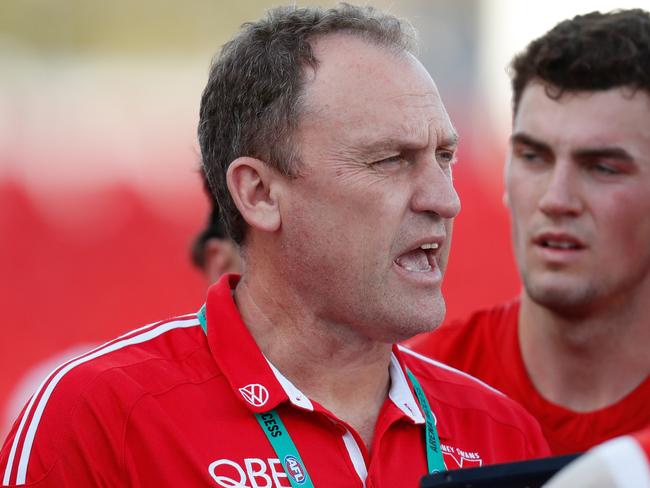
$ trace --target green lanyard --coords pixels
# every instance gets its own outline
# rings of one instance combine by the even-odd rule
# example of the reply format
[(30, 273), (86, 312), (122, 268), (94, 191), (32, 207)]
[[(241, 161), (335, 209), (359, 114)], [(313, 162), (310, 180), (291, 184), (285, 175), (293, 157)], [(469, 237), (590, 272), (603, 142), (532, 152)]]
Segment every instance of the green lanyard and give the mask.
[[(257, 420), (272, 446), (293, 488), (314, 488), (312, 482), (296, 446), (278, 414), (274, 409), (264, 413), (255, 414)], [(425, 439), (428, 471), (430, 474), (446, 470), (442, 454), (438, 433), (430, 406), (422, 388), (415, 376), (407, 369), (407, 374), (415, 392), (416, 397), (425, 417)], [(197, 315), (199, 322), (207, 335), (207, 324), (205, 310), (205, 305), (203, 305)]]
[(207, 337), (207, 325), (206, 312), (206, 308), (204, 304), (197, 313), (197, 317), (203, 330)]
[(422, 388), (418, 381), (408, 368), (406, 371), (411, 382), (419, 404), (424, 413), (426, 426), (425, 433), (427, 460), (428, 470), (429, 474), (445, 471), (446, 469), (444, 462), (437, 430), (430, 406)]
[(287, 430), (275, 409), (265, 413), (255, 414), (258, 422), (262, 428), (282, 464), (282, 466), (293, 488), (305, 487), (306, 488), (313, 488), (313, 484), (298, 451)]

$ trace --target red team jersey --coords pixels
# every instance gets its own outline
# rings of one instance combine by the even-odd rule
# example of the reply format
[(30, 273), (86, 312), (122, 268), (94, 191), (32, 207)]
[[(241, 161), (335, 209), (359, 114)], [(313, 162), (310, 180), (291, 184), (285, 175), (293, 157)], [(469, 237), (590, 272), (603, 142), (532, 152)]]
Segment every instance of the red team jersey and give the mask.
[(293, 440), (315, 487), (415, 487), (426, 472), (424, 418), (404, 373), (407, 366), (418, 379), (427, 396), (436, 421), (446, 465), (449, 469), (544, 456), (549, 451), (536, 421), (517, 404), (476, 379), (395, 345), (390, 366), (391, 388), (377, 421), (370, 451), (352, 427), (306, 396), (266, 360), (242, 321), (231, 294), (238, 277), (226, 276), (210, 289), (207, 302), (207, 337), (194, 314), (140, 328), (62, 365), (45, 380), (18, 418), (0, 454), (0, 472), (4, 485), (25, 485), (37, 487), (125, 486), (136, 487), (188, 486), (243, 487), (291, 487), (286, 473), (254, 414), (275, 409)]
[(420, 336), (409, 342), (413, 349), (477, 377), (501, 391), (524, 406), (539, 422), (554, 455), (584, 451), (611, 438), (639, 430), (650, 424), (650, 376), (637, 389), (615, 404), (596, 411), (585, 413), (574, 412), (548, 401), (539, 394), (528, 375), (521, 354), (518, 339), (518, 323), (519, 301), (515, 300), (488, 310), (476, 312), (466, 321), (459, 321), (444, 325), (431, 334)]

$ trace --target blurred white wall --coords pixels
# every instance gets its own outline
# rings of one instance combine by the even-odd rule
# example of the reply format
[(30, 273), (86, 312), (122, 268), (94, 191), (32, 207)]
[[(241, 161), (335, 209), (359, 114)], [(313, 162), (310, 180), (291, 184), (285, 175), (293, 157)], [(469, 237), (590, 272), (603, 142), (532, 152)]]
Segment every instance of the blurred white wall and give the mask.
[(482, 93), (481, 99), (485, 105), (485, 127), (497, 128), (501, 132), (494, 137), (507, 138), (511, 123), (510, 86), (506, 70), (514, 55), (523, 50), (529, 42), (545, 33), (560, 21), (593, 11), (605, 12), (617, 9), (635, 8), (650, 9), (650, 2), (641, 0), (632, 1), (620, 0), (556, 0), (544, 1), (498, 0), (476, 0), (480, 13), (480, 33), (478, 41), (479, 50), (476, 85), (478, 90)]

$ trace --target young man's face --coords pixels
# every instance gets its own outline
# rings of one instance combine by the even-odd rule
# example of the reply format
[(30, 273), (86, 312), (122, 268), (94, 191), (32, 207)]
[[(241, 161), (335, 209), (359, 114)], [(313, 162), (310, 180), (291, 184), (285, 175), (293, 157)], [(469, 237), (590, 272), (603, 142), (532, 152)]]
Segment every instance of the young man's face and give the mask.
[(455, 158), (456, 135), (434, 84), (423, 66), (410, 55), (398, 55), (352, 36), (327, 36), (315, 43), (314, 50), (319, 62), (318, 69), (307, 73), (303, 113), (296, 138), (302, 163), (299, 176), (289, 183), (290, 198), (281, 224), (286, 244), (287, 271), (299, 288), (302, 298), (319, 318), (335, 326), (353, 327), (366, 336), (382, 341), (396, 341), (432, 328), (442, 320), (445, 309), (440, 287), (449, 249), (453, 219), (459, 211), (459, 201), (451, 180), (451, 165)]
[(526, 292), (535, 301), (549, 308), (581, 313), (623, 302), (640, 293), (650, 297), (650, 129), (650, 97), (644, 92), (619, 89), (591, 92), (567, 93), (557, 100), (548, 97), (542, 84), (532, 83), (524, 90), (515, 118), (509, 158), (506, 169), (506, 196), (511, 211), (513, 245)]

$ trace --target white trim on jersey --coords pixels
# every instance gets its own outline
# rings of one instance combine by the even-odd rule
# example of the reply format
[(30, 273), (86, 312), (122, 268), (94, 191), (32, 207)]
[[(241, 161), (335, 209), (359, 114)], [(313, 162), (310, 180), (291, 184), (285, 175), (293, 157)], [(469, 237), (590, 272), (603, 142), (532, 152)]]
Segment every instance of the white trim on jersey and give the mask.
[(488, 389), (500, 395), (505, 396), (505, 394), (479, 379), (467, 373), (443, 363), (416, 352), (402, 345), (397, 345), (400, 351), (413, 356), (427, 363), (460, 375), (471, 380)]
[[(16, 432), (5, 470), (3, 481), (4, 486), (9, 484), (18, 445), (20, 441), (24, 427), (36, 400), (40, 396), (39, 400), (26, 433), (19, 461), (15, 485), (25, 484), (28, 464), (35, 435), (45, 407), (55, 387), (68, 372), (79, 365), (128, 346), (142, 343), (155, 338), (173, 329), (193, 327), (200, 325), (195, 315), (190, 318), (164, 322), (157, 322), (129, 332), (79, 357), (72, 359), (56, 368), (41, 384), (32, 397), (24, 413), (19, 426)], [(39, 394), (45, 388), (41, 397)]]
[(347, 429), (343, 436), (343, 440), (356, 472), (363, 484), (363, 487), (365, 488), (367, 476), (367, 467), (363, 455), (359, 446), (352, 434)]

